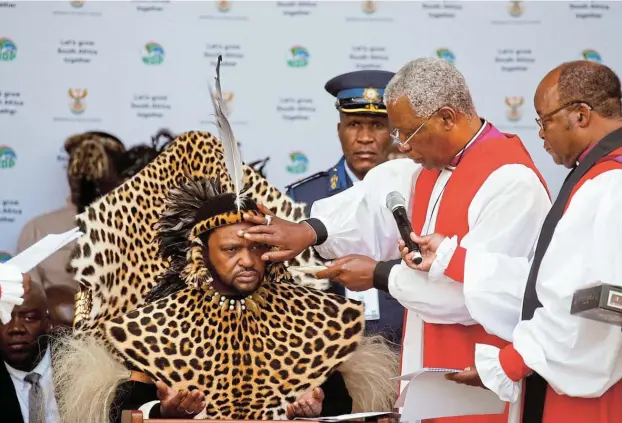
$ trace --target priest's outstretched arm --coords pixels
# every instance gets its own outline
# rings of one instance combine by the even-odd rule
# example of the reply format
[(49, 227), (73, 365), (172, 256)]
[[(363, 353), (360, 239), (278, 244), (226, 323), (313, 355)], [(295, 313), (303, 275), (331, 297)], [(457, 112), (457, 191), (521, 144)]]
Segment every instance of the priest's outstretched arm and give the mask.
[(290, 260), (312, 245), (324, 259), (333, 259), (355, 254), (362, 255), (381, 261), (392, 261), (400, 258), (397, 248), (398, 231), (391, 212), (384, 206), (386, 195), (392, 191), (398, 191), (407, 199), (412, 198), (412, 184), (414, 175), (422, 168), (409, 159), (401, 159), (388, 162), (374, 168), (366, 175), (365, 179), (339, 194), (315, 202), (311, 211), (311, 218), (301, 223), (288, 222), (273, 216), (269, 225), (265, 220), (248, 216), (247, 220), (257, 225), (240, 235), (259, 242), (264, 242), (281, 250), (265, 254), (265, 258), (276, 261)]
[[(387, 290), (406, 307), (416, 312), (427, 322), (445, 324), (476, 324), (465, 302), (463, 276), (451, 274), (451, 270), (460, 266), (449, 266), (447, 272), (442, 270), (429, 272), (409, 269), (405, 264), (397, 265), (392, 261), (400, 258), (398, 246), (399, 232), (392, 213), (385, 205), (387, 194), (395, 190), (407, 199), (408, 213), (412, 212), (414, 181), (422, 168), (408, 158), (385, 163), (371, 170), (362, 181), (345, 191), (334, 196), (315, 202), (311, 211), (311, 219), (297, 225), (274, 217), (268, 226), (265, 222), (253, 221), (260, 226), (251, 227), (245, 237), (279, 247), (281, 251), (266, 254), (266, 259), (289, 260), (312, 245), (319, 254), (327, 260), (355, 254), (367, 256), (379, 261), (374, 273), (373, 284), (376, 288)], [(445, 259), (451, 258), (454, 251), (458, 251), (456, 264), (463, 263), (464, 252), (486, 253), (488, 258), (496, 254), (511, 257), (528, 257), (533, 249), (537, 235), (551, 204), (546, 190), (534, 172), (521, 165), (507, 165), (499, 169), (482, 187), (474, 199), (469, 210), (469, 233), (461, 240), (459, 248), (454, 238)], [(330, 271), (315, 275), (339, 281)], [(520, 288), (508, 283), (510, 292), (520, 292)], [(510, 315), (515, 317), (516, 307), (512, 302)], [(506, 288), (498, 286), (490, 288), (505, 292)], [(480, 271), (489, 271), (486, 264)], [(519, 319), (515, 318), (509, 332)]]

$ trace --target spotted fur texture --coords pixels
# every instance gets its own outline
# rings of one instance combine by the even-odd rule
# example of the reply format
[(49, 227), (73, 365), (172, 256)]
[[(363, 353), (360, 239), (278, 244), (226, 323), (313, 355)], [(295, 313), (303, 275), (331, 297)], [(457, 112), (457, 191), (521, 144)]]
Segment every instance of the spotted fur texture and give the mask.
[[(153, 162), (121, 186), (96, 202), (77, 218), (85, 236), (79, 240), (71, 264), (82, 289), (78, 295), (74, 336), (82, 337), (89, 346), (100, 345), (120, 363), (128, 362), (154, 379), (164, 381), (176, 389), (201, 389), (207, 396), (208, 408), (200, 415), (225, 419), (284, 419), (286, 406), (309, 388), (319, 386), (333, 369), (341, 372), (355, 401), (356, 411), (376, 411), (393, 403), (397, 391), (386, 381), (396, 375), (397, 360), (383, 341), (387, 354), (374, 354), (374, 361), (365, 358), (365, 350), (379, 351), (377, 345), (365, 342), (363, 305), (359, 302), (303, 286), (327, 287), (327, 282), (311, 278), (294, 280), (282, 263), (270, 263), (262, 287), (267, 293), (259, 311), (226, 308), (211, 298), (209, 291), (184, 286), (149, 304), (145, 304), (145, 297), (167, 271), (193, 260), (186, 254), (167, 254), (160, 248), (180, 241), (171, 234), (178, 232), (170, 215), (164, 220), (166, 199), (174, 196), (177, 188), (191, 180), (218, 179), (224, 192), (232, 190), (219, 141), (208, 133), (190, 132), (181, 135)], [(249, 197), (271, 209), (277, 216), (294, 221), (304, 220), (304, 204), (294, 203), (246, 166), (245, 191)], [(72, 370), (71, 361), (92, 357), (91, 348), (84, 347), (63, 355), (63, 368)], [(310, 249), (295, 260), (295, 264), (320, 264), (321, 260)], [(120, 382), (116, 378), (92, 389), (100, 395), (104, 395)], [(80, 386), (88, 381), (76, 371), (67, 377)], [(364, 358), (360, 367), (347, 366), (357, 355)], [(168, 233), (166, 243), (160, 244), (155, 232)], [(357, 375), (348, 375), (348, 369), (355, 369)], [(186, 213), (167, 208), (168, 213)], [(183, 208), (190, 210), (195, 205), (186, 204)], [(190, 256), (196, 252), (190, 247)]]
[[(157, 277), (169, 268), (169, 263), (159, 255), (153, 228), (164, 208), (164, 200), (170, 189), (181, 184), (187, 174), (198, 179), (213, 177), (219, 180), (225, 190), (232, 191), (232, 185), (225, 167), (222, 147), (218, 139), (206, 132), (187, 132), (179, 136), (151, 163), (121, 186), (95, 202), (77, 217), (78, 223), (85, 235), (77, 243), (71, 262), (71, 267), (81, 287), (76, 306), (74, 326), (84, 331), (96, 331), (100, 323), (133, 310), (144, 304), (144, 296), (155, 285)], [(306, 219), (304, 203), (296, 203), (281, 193), (253, 170), (245, 166), (245, 186), (249, 197), (271, 209), (277, 216), (294, 221)], [(288, 264), (297, 265), (317, 265), (324, 262), (311, 248)], [(305, 275), (295, 275), (294, 280), (301, 285), (324, 289), (328, 288), (328, 280), (319, 281)]]
[(283, 419), (288, 404), (294, 402), (302, 393), (323, 383), (329, 373), (350, 358), (359, 344), (364, 328), (364, 312), (362, 303), (298, 286), (290, 282), (272, 282), (267, 280), (261, 285), (266, 291), (264, 305), (259, 308), (259, 313), (230, 309), (227, 300), (221, 307), (217, 296), (213, 298), (203, 290), (188, 288), (104, 324), (107, 340), (137, 368), (146, 373), (155, 380), (160, 380), (177, 389), (200, 390), (206, 394), (207, 417), (215, 419)]

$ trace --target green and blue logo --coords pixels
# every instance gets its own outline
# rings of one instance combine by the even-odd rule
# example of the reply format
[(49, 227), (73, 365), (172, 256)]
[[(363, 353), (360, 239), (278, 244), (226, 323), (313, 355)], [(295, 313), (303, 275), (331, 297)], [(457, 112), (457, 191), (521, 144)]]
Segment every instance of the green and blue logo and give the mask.
[(600, 54), (597, 51), (589, 49), (585, 49), (582, 53), (584, 59), (590, 61), (600, 63), (602, 63), (602, 58)]
[(4, 263), (6, 262), (12, 258), (12, 255), (5, 251), (0, 251), (0, 263)]
[(4, 145), (0, 145), (0, 169), (12, 168), (16, 165), (17, 156), (14, 150), (8, 146)]
[(165, 53), (163, 47), (159, 44), (154, 42), (150, 42), (145, 45), (144, 53), (142, 58), (144, 63), (150, 65), (157, 65), (161, 64), (164, 60)]
[(301, 152), (293, 152), (290, 154), (291, 164), (286, 168), (289, 173), (303, 173), (307, 171), (309, 163), (309, 161), (305, 154)]
[(0, 38), (0, 61), (11, 61), (15, 59), (17, 55), (17, 47), (15, 43), (11, 40), (7, 38)]
[(437, 56), (441, 59), (448, 62), (453, 65), (455, 64), (455, 60), (456, 58), (454, 54), (451, 50), (444, 48), (441, 48), (437, 49)]
[(297, 45), (292, 47), (289, 52), (290, 57), (287, 61), (288, 65), (291, 67), (299, 68), (307, 66), (309, 61), (310, 55), (308, 51), (305, 47)]

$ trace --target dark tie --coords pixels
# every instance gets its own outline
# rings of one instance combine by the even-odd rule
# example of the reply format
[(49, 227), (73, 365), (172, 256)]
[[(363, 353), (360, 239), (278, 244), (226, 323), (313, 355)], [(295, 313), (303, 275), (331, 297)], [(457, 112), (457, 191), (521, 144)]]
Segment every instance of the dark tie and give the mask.
[(45, 423), (44, 413), (43, 394), (39, 381), (42, 376), (35, 372), (26, 375), (25, 380), (31, 384), (31, 388), (29, 394), (29, 423)]
[[(609, 134), (599, 142), (569, 174), (566, 178), (554, 203), (545, 220), (539, 237), (525, 290), (522, 311), (522, 320), (528, 320), (532, 319), (537, 308), (542, 306), (537, 296), (536, 285), (540, 265), (553, 236), (556, 227), (563, 214), (573, 189), (583, 176), (593, 167), (596, 162), (618, 148), (622, 147), (622, 129), (618, 129)], [(534, 373), (526, 379), (523, 418), (523, 423), (541, 423), (543, 414), (547, 383), (540, 375)], [(578, 244), (576, 248), (582, 248)]]

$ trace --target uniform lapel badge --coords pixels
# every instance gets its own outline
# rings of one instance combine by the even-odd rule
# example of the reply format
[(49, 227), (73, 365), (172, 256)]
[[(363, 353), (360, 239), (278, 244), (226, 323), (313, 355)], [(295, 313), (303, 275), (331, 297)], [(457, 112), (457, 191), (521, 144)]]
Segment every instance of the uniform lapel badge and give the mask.
[(332, 190), (335, 190), (337, 187), (338, 180), (338, 176), (337, 174), (333, 174), (330, 179), (330, 186)]

